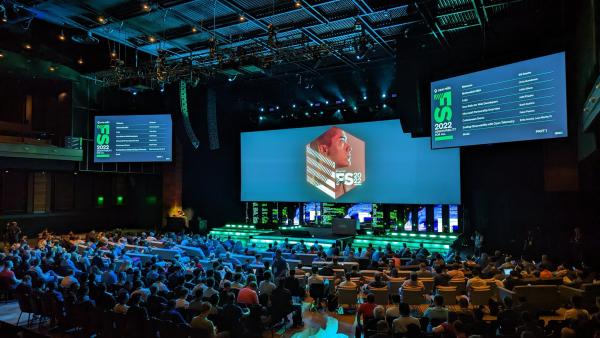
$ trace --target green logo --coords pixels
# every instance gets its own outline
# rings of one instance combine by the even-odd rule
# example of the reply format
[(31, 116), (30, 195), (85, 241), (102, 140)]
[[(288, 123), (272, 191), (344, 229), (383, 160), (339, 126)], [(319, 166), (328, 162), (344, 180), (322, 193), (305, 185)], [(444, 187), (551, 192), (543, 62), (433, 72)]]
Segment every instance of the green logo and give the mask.
[(452, 95), (451, 91), (446, 91), (446, 92), (434, 94), (434, 99), (437, 103), (437, 107), (434, 110), (434, 119), (436, 123), (449, 122), (452, 120)]
[(110, 125), (108, 124), (100, 124), (98, 125), (97, 126), (98, 132), (96, 138), (97, 145), (108, 145), (110, 141)]

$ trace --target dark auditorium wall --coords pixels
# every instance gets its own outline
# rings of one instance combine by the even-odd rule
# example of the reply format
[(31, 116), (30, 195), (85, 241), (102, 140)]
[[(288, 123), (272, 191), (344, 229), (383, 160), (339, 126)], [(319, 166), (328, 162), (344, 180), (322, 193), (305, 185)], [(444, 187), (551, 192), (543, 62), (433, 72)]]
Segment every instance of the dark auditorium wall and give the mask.
[[(147, 174), (85, 171), (85, 164), (80, 167), (79, 162), (37, 159), (2, 157), (0, 161), (0, 230), (6, 221), (17, 220), (26, 235), (33, 235), (45, 228), (57, 233), (72, 231), (87, 231), (91, 228), (105, 229), (118, 227), (125, 228), (153, 228), (160, 225), (161, 215), (161, 173)], [(78, 82), (24, 78), (17, 79), (19, 90), (13, 95), (5, 96), (0, 111), (0, 121), (21, 122), (21, 117), (14, 118), (15, 112), (21, 111), (25, 95), (33, 95), (32, 125), (34, 130), (49, 132), (52, 136), (52, 145), (63, 146), (64, 137), (71, 135), (88, 139), (94, 114), (127, 110), (136, 106), (131, 104), (116, 108), (109, 104), (115, 102), (114, 96), (110, 97), (91, 81), (82, 80)], [(11, 77), (0, 77), (0, 88), (11, 88), (6, 82), (16, 81)], [(98, 195), (104, 196), (104, 206), (96, 205)], [(117, 205), (116, 196), (124, 196), (123, 205)], [(91, 163), (90, 169), (95, 170), (101, 169)], [(156, 201), (150, 197), (156, 196)]]

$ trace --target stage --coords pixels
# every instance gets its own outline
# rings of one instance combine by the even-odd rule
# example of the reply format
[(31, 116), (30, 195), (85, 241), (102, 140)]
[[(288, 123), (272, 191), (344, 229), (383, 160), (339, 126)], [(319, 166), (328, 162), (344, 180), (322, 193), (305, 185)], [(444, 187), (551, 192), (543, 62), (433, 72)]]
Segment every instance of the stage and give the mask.
[(412, 249), (419, 247), (421, 243), (431, 252), (445, 252), (449, 250), (453, 242), (458, 238), (459, 234), (455, 233), (420, 232), (386, 230), (384, 234), (375, 235), (373, 231), (367, 231), (363, 234), (353, 236), (332, 234), (331, 227), (280, 226), (276, 229), (259, 229), (256, 225), (248, 224), (227, 224), (223, 227), (211, 229), (210, 235), (223, 239), (229, 236), (234, 240), (239, 240), (245, 245), (255, 244), (260, 248), (266, 248), (275, 242), (280, 243), (287, 238), (289, 243), (294, 244), (303, 239), (307, 246), (312, 244), (316, 241), (326, 249), (338, 241), (342, 244), (342, 249), (347, 243), (351, 243), (355, 247), (365, 247), (371, 244), (375, 247), (384, 247), (389, 244), (394, 250), (402, 248), (404, 243)]

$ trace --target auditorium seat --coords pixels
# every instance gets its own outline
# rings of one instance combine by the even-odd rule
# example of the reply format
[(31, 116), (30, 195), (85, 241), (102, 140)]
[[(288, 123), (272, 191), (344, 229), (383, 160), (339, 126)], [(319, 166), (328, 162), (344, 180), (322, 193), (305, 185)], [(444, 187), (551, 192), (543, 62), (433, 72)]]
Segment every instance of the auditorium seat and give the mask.
[(454, 286), (438, 286), (437, 289), (437, 294), (443, 297), (445, 306), (446, 305), (456, 305), (457, 303), (457, 296), (459, 295), (456, 287)]
[(423, 290), (416, 288), (410, 288), (404, 287), (406, 288), (402, 288), (400, 293), (402, 301), (410, 305), (420, 305), (425, 303), (425, 299), (423, 294)]
[(388, 284), (388, 288), (390, 297), (394, 295), (398, 295), (399, 294), (399, 290), (404, 282), (405, 281), (389, 281)]
[(570, 302), (573, 296), (577, 295), (582, 297), (582, 306), (587, 309), (590, 310), (594, 309), (596, 305), (595, 300), (596, 302), (597, 297), (600, 297), (600, 284), (586, 283), (581, 285), (579, 289), (563, 285), (559, 286), (560, 297), (562, 303), (566, 304)]
[(353, 287), (347, 288), (349, 287), (339, 287), (338, 290), (338, 303), (340, 306), (345, 305), (350, 305), (351, 308), (355, 308), (357, 305), (357, 289)]
[(540, 310), (541, 311), (553, 311), (557, 309), (561, 306), (561, 303), (558, 286), (554, 285), (534, 285), (532, 286), (517, 286), (511, 291), (501, 287), (498, 288), (498, 296), (500, 300), (504, 299), (506, 297), (512, 298), (514, 304), (518, 304), (518, 299), (524, 297), (532, 307)]
[(455, 286), (459, 295), (464, 294), (466, 294), (466, 279), (451, 279), (449, 282), (449, 286)]
[(389, 302), (389, 292), (387, 287), (382, 287), (384, 288), (370, 288), (369, 290), (374, 294), (375, 298), (375, 304), (380, 305), (387, 306)]
[(425, 277), (421, 278), (418, 278), (418, 280), (422, 282), (424, 284), (425, 288), (425, 293), (427, 294), (431, 294), (433, 291), (434, 284), (433, 277)]
[(17, 294), (17, 299), (19, 307), (20, 313), (17, 321), (17, 325), (18, 327), (22, 314), (24, 313), (28, 316), (27, 323), (28, 327), (31, 320), (31, 316), (33, 313), (33, 311), (30, 300), (30, 294)]
[[(471, 288), (469, 294), (469, 298), (471, 305), (475, 306), (484, 305), (488, 304), (490, 298), (494, 298), (494, 289), (488, 286), (483, 287), (475, 287)], [(504, 298), (500, 297), (500, 300)]]

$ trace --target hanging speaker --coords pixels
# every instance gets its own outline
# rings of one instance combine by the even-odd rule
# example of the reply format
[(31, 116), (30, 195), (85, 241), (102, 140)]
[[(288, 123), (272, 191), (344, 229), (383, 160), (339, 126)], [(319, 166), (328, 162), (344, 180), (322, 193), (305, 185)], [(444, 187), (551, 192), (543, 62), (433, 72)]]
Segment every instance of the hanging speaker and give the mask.
[(196, 149), (199, 147), (200, 142), (195, 134), (189, 119), (189, 115), (187, 101), (187, 85), (185, 81), (181, 79), (180, 84), (180, 108), (183, 118), (183, 122), (186, 133), (191, 142), (193, 147)]
[(209, 150), (215, 150), (220, 148), (219, 140), (217, 120), (216, 105), (216, 94), (215, 90), (209, 88), (207, 91), (207, 124), (209, 140)]

